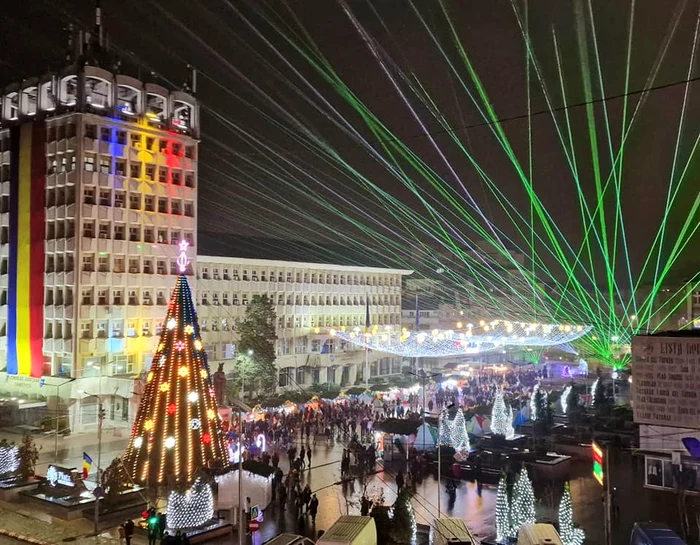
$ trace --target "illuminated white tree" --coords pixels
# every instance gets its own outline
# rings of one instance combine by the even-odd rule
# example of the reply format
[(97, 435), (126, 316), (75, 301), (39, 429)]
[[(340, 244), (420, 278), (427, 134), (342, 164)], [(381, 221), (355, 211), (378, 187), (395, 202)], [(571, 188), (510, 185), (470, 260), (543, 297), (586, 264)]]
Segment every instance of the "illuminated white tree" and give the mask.
[(518, 475), (513, 490), (510, 513), (511, 533), (511, 537), (515, 538), (520, 528), (523, 524), (533, 524), (536, 522), (535, 503), (535, 497), (533, 488), (526, 469), (524, 467)]
[(510, 534), (511, 527), (510, 520), (510, 504), (508, 496), (506, 474), (502, 472), (497, 491), (495, 520), (496, 526), (496, 541), (500, 543), (505, 541)]
[(451, 437), (452, 447), (458, 452), (467, 452), (470, 450), (470, 446), (468, 434), (466, 427), (466, 421), (462, 410), (460, 407), (451, 425)]
[(581, 528), (575, 528), (573, 521), (573, 512), (570, 491), (570, 486), (568, 482), (565, 485), (564, 492), (560, 501), (558, 513), (559, 527), (560, 536), (564, 545), (580, 545), (584, 544), (585, 534)]
[(509, 409), (506, 405), (501, 391), (497, 391), (495, 398), (491, 416), (491, 429), (494, 435), (502, 435), (507, 438), (514, 436), (514, 429), (512, 423), (512, 409)]

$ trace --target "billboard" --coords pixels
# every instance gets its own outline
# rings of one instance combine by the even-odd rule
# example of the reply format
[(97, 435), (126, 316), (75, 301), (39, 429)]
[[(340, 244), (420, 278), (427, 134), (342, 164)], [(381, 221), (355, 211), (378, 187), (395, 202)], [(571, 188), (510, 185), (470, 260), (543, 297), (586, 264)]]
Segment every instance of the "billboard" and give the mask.
[(700, 428), (700, 337), (690, 337), (638, 336), (632, 340), (632, 396), (635, 423), (691, 428)]

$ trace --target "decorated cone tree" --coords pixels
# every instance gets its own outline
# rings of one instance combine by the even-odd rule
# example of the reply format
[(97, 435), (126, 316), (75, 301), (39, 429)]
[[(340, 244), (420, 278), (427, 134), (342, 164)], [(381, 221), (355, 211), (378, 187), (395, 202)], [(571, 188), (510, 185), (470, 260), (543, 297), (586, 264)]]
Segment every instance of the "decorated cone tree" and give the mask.
[(511, 537), (515, 538), (520, 528), (523, 524), (533, 524), (536, 522), (535, 501), (534, 491), (526, 469), (522, 468), (516, 479), (513, 489), (510, 513), (511, 531)]
[(583, 530), (574, 526), (573, 519), (573, 513), (569, 482), (567, 481), (559, 506), (558, 516), (559, 524), (559, 533), (564, 545), (582, 545), (584, 542), (585, 534)]
[(457, 414), (452, 422), (451, 429), (451, 440), (453, 448), (458, 452), (463, 453), (469, 451), (470, 447), (469, 439), (466, 427), (466, 423), (463, 411), (461, 408), (457, 410)]
[(391, 534), (394, 542), (398, 544), (412, 545), (416, 543), (417, 524), (413, 507), (411, 501), (411, 494), (407, 488), (403, 488), (399, 493), (392, 509), (393, 528)]
[(179, 258), (180, 274), (171, 298), (157, 350), (145, 379), (146, 383), (126, 452), (123, 457), (124, 466), (134, 482), (146, 486), (185, 490), (193, 485), (201, 471), (211, 467), (229, 465), (224, 435), (218, 416), (218, 411), (205, 352), (202, 344), (197, 317), (185, 273), (188, 263), (186, 255), (187, 243), (183, 241), (180, 246), (181, 253)]
[(449, 412), (447, 408), (443, 408), (439, 416), (439, 431), (438, 436), (439, 444), (443, 446), (451, 446), (452, 434), (452, 424), (449, 418)]
[(494, 435), (502, 435), (507, 438), (514, 436), (514, 430), (512, 424), (512, 410), (509, 410), (505, 403), (502, 392), (497, 390), (492, 410), (491, 421), (491, 429)]
[(511, 527), (510, 522), (510, 505), (508, 495), (507, 481), (505, 472), (502, 471), (497, 490), (495, 519), (496, 529), (496, 541), (500, 543), (505, 542), (510, 534)]

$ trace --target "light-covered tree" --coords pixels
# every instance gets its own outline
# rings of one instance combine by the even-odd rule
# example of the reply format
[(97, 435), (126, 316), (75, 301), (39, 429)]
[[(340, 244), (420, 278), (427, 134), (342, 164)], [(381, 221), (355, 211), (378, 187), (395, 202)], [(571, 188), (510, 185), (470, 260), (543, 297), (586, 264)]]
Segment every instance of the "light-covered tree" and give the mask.
[(585, 534), (581, 528), (575, 528), (573, 521), (573, 511), (569, 484), (567, 481), (559, 506), (558, 515), (560, 536), (564, 545), (580, 545), (584, 544)]

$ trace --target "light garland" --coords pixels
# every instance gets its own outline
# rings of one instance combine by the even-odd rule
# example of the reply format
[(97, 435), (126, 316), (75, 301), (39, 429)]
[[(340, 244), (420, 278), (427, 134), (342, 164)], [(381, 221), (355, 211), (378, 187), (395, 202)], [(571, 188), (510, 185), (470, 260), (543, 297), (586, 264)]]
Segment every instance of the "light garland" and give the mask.
[(15, 445), (10, 445), (6, 446), (0, 447), (0, 476), (8, 476), (14, 474), (19, 468), (20, 461), (19, 454), (19, 447)]
[(583, 545), (585, 537), (585, 532), (580, 528), (575, 527), (573, 521), (573, 511), (570, 490), (570, 484), (566, 482), (563, 494), (560, 501), (558, 513), (559, 527), (559, 533), (564, 545)]
[(217, 464), (228, 465), (228, 455), (220, 420), (216, 418), (218, 411), (215, 398), (212, 394), (210, 372), (199, 335), (199, 327), (188, 283), (185, 275), (180, 275), (171, 297), (160, 338), (136, 416), (130, 441), (123, 459), (125, 468), (135, 483), (161, 486), (172, 480), (173, 485), (193, 486), (198, 470)]
[(566, 414), (568, 409), (568, 398), (570, 394), (572, 389), (572, 385), (568, 385), (563, 391), (560, 399), (560, 403), (562, 410), (563, 413)]
[(591, 391), (591, 407), (595, 407), (596, 397), (596, 391), (598, 387), (600, 381), (600, 377), (597, 377), (592, 386)]
[(340, 330), (330, 329), (329, 334), (356, 345), (378, 351), (399, 355), (403, 357), (437, 357), (476, 354), (509, 347), (538, 346), (552, 346), (570, 342), (583, 336), (591, 330), (590, 326), (576, 325), (527, 323), (502, 320), (494, 320), (488, 323), (482, 320), (478, 326), (469, 324), (462, 330), (440, 330), (411, 332), (406, 328), (385, 326), (380, 330), (379, 326), (373, 326), (363, 331), (359, 326), (349, 330), (344, 328)]
[(517, 477), (513, 489), (513, 494), (510, 511), (511, 537), (516, 538), (520, 527), (525, 524), (533, 524), (536, 522), (535, 501), (534, 491), (526, 469), (523, 467)]
[(501, 391), (497, 391), (495, 398), (491, 416), (491, 430), (493, 434), (502, 435), (506, 438), (512, 438), (514, 435), (514, 429), (512, 424), (513, 418), (512, 408), (509, 409), (506, 405)]
[(499, 544), (505, 542), (509, 537), (511, 528), (510, 519), (510, 503), (508, 495), (507, 482), (505, 473), (502, 473), (498, 486), (497, 492), (495, 521), (496, 525), (496, 540)]
[(209, 484), (197, 479), (191, 488), (184, 493), (180, 493), (176, 491), (171, 492), (169, 496), (166, 517), (167, 527), (171, 529), (187, 529), (200, 527), (213, 519), (214, 515), (214, 500), (212, 490)]
[(540, 388), (540, 382), (538, 381), (533, 388), (530, 398), (530, 417), (532, 421), (536, 421), (538, 417), (538, 405), (537, 394)]

